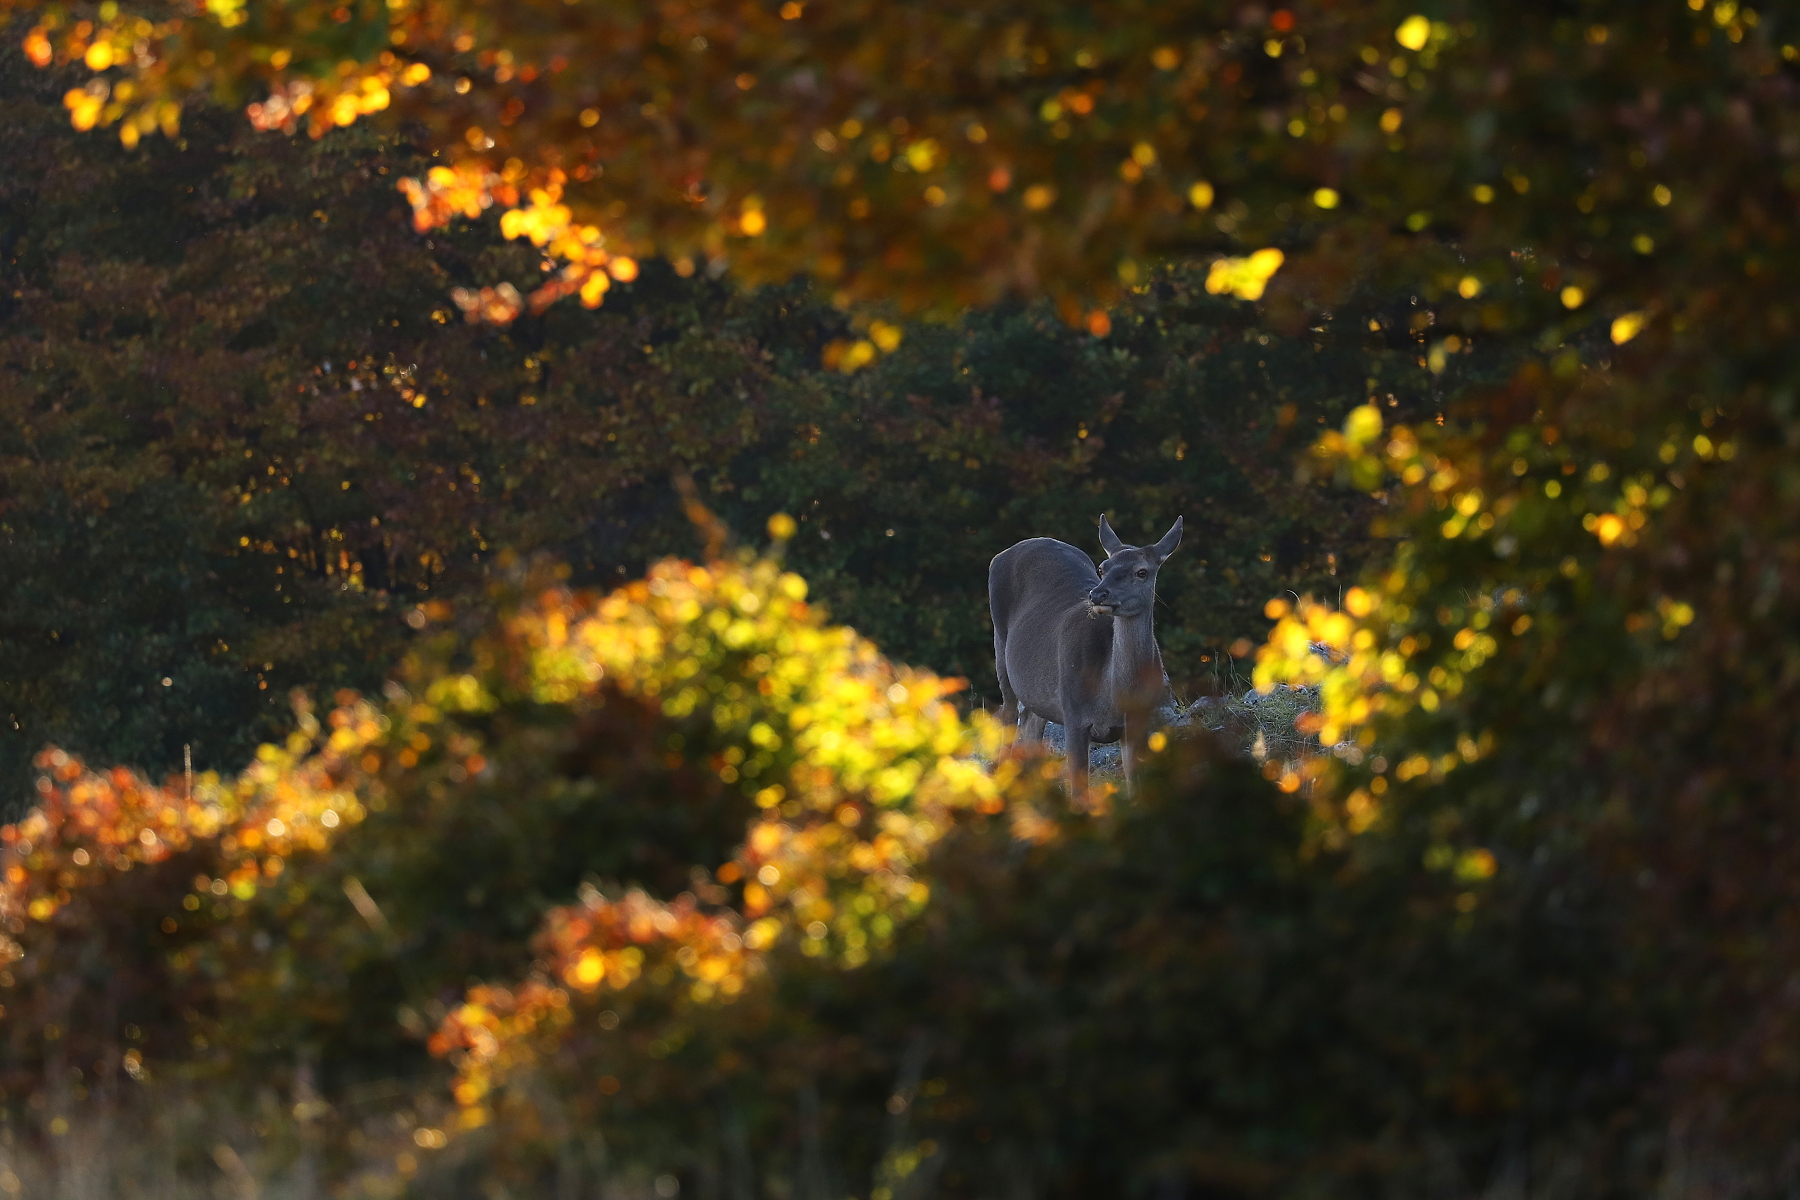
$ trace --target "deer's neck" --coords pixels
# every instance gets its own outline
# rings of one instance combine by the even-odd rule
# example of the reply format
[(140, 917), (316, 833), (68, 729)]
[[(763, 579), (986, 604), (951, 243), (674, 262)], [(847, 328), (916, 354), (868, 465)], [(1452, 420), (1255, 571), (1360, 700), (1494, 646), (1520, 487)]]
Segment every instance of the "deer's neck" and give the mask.
[(1145, 702), (1160, 701), (1164, 676), (1160, 654), (1154, 635), (1152, 615), (1146, 615), (1130, 618), (1113, 617), (1113, 640), (1109, 674), (1115, 698), (1122, 705), (1133, 697)]

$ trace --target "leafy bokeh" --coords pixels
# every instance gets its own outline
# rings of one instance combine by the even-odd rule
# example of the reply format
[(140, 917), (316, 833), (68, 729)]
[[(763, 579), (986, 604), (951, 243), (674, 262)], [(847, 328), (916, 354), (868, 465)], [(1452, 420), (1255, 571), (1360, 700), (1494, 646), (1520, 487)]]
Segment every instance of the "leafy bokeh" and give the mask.
[[(134, 129), (135, 154), (189, 154), (144, 135), (196, 87), (236, 90), (266, 126), (295, 115), (301, 81), (333, 137), (233, 151), (243, 199), (311, 178), (334, 207), (293, 194), (288, 227), (344, 228), (338, 213), (365, 211), (333, 286), (385, 253), (419, 270), (417, 289), (378, 310), (383, 325), (284, 346), (267, 393), (244, 392), (286, 441), (243, 505), (242, 445), (208, 427), (234, 470), (197, 478), (236, 503), (286, 526), (235, 533), (262, 566), (262, 605), (293, 564), (358, 619), (332, 633), (309, 598), (293, 681), (376, 676), (416, 624), (470, 620), (463, 642), (532, 613), (532, 597), (478, 599), (487, 551), (549, 547), (588, 579), (632, 579), (656, 552), (693, 537), (664, 487), (676, 466), (743, 532), (778, 508), (801, 517), (786, 564), (899, 659), (967, 673), (981, 687), (980, 562), (1028, 532), (1082, 540), (1095, 509), (1159, 529), (1172, 508), (1211, 503), (1218, 545), (1184, 547), (1164, 646), (1187, 682), (1274, 624), (1256, 657), (1260, 682), (1317, 685), (1321, 754), (1259, 766), (1176, 737), (1139, 796), (1065, 801), (1043, 783), (1045, 764), (987, 750), (956, 760), (1000, 805), (953, 805), (906, 877), (927, 890), (894, 919), (891, 940), (854, 967), (790, 900), (762, 969), (731, 1005), (696, 984), (735, 978), (766, 848), (829, 849), (806, 810), (753, 819), (706, 786), (623, 753), (593, 762), (596, 824), (615, 846), (580, 848), (581, 789), (524, 787), (509, 801), (544, 832), (486, 837), (479, 860), (511, 883), (489, 913), (489, 891), (459, 879), (460, 900), (434, 848), (478, 839), (465, 826), (354, 827), (371, 865), (320, 852), (319, 925), (365, 948), (309, 951), (328, 1061), (281, 1041), (291, 1014), (240, 1000), (295, 915), (261, 886), (203, 942), (228, 987), (160, 1016), (148, 1070), (274, 1114), (230, 1127), (270, 1179), (307, 1164), (364, 1188), (632, 1189), (722, 1194), (1783, 1194), (1793, 1182), (1796, 406), (1792, 347), (1797, 47), (1787, 11), (1719, 1), (968, 7), (216, 6), (180, 26), (118, 6), (104, 12), (20, 4), (27, 55), (83, 60), (101, 83), (33, 76), (80, 123)], [(74, 267), (53, 287), (46, 232), (19, 240), (9, 359), (22, 449), (8, 453), (7, 530), (30, 580), (24, 618), (8, 617), (48, 681), (64, 656), (55, 576), (92, 512), (67, 506), (145, 376), (131, 356), (175, 341), (83, 310), (72, 297), (114, 278)], [(70, 937), (84, 955), (24, 952), (7, 1007), (21, 1072), (7, 1090), (19, 1128), (51, 1159), (82, 1101), (117, 1115), (126, 1060), (104, 1004), (72, 1076), (56, 997), (120, 979), (162, 979), (183, 954), (153, 940), (199, 880), (242, 872), (241, 845), (138, 894), (151, 862), (100, 873), (119, 902), (82, 908), (81, 874), (26, 853), (9, 879), (17, 937)], [(74, 827), (111, 787), (162, 819), (163, 791), (76, 773), (15, 831)], [(443, 767), (398, 766), (385, 786), (455, 805), (480, 793)], [(416, 499), (295, 519), (302, 458), (335, 505), (365, 488)], [(428, 461), (386, 443), (351, 473), (346, 426), (449, 439)], [(473, 978), (374, 953), (389, 938), (459, 946)], [(471, 671), (418, 646), (413, 669), (380, 704)], [(160, 718), (118, 744), (170, 766), (186, 737)], [(83, 708), (86, 667), (56, 679), (25, 715)], [(601, 317), (526, 299), (609, 281)], [(196, 321), (188, 374), (205, 384), (230, 374)], [(492, 761), (547, 766), (523, 721)], [(419, 236), (380, 174), (417, 179)], [(1044, 297), (1044, 307), (950, 312), (971, 298)], [(148, 263), (172, 238), (114, 242), (121, 262)], [(330, 155), (362, 153), (376, 164), (365, 193)], [(658, 701), (623, 713), (655, 730), (682, 715)], [(163, 420), (217, 419), (194, 388)], [(71, 449), (55, 460), (30, 449), (40, 424)], [(933, 310), (941, 327), (900, 329), (896, 311)], [(365, 1099), (376, 1076), (402, 1081), (386, 1106)], [(537, 715), (571, 730), (579, 696)], [(381, 867), (412, 881), (384, 906)], [(593, 36), (552, 71), (558, 40)]]

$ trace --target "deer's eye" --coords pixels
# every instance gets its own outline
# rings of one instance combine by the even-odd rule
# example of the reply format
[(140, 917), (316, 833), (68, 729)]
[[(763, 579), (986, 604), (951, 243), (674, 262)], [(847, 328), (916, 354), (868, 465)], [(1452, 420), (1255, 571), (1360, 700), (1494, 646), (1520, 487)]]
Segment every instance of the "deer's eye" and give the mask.
[(1147, 569), (1140, 568), (1136, 573), (1139, 579), (1147, 578), (1148, 573)]

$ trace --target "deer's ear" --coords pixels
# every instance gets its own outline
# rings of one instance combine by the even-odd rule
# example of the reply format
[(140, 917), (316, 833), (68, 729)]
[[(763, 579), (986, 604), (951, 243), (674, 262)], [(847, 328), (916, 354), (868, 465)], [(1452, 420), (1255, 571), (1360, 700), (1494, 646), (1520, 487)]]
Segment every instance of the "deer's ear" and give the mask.
[(1152, 551), (1156, 556), (1159, 562), (1168, 558), (1173, 553), (1180, 543), (1183, 531), (1183, 518), (1178, 516), (1170, 530), (1152, 547)]
[(1111, 527), (1105, 515), (1101, 514), (1099, 522), (1099, 541), (1109, 558), (1126, 548)]

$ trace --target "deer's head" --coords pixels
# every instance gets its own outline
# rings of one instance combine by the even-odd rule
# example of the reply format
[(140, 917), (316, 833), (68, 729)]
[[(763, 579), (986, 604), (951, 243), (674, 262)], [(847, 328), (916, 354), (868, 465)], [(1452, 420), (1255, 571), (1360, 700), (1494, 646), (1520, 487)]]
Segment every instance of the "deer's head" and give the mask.
[(1090, 616), (1111, 616), (1130, 618), (1150, 615), (1154, 601), (1156, 577), (1161, 564), (1174, 552), (1181, 540), (1184, 522), (1179, 516), (1169, 531), (1155, 545), (1144, 547), (1128, 546), (1121, 541), (1102, 514), (1099, 526), (1099, 539), (1108, 556), (1100, 568), (1100, 580), (1088, 595)]

